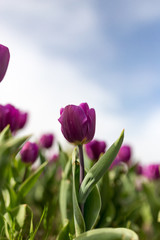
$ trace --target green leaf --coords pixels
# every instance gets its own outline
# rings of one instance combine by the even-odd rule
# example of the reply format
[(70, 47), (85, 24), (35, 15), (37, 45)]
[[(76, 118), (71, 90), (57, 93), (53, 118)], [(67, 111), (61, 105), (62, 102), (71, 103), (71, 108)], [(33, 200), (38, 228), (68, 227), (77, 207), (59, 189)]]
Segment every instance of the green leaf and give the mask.
[(88, 172), (85, 177), (81, 185), (79, 193), (79, 201), (80, 203), (84, 203), (87, 197), (95, 185), (105, 173), (115, 158), (120, 148), (123, 141), (124, 135), (124, 130), (123, 130), (120, 136), (117, 140), (117, 141), (112, 144), (112, 145), (108, 150), (93, 166)]
[(87, 199), (84, 206), (84, 217), (85, 221), (86, 229), (87, 230), (93, 229), (98, 219), (101, 207), (101, 199), (98, 187), (96, 185), (92, 190), (87, 198)]
[(79, 164), (76, 158), (77, 153), (77, 149), (75, 148), (73, 152), (72, 159), (72, 166), (73, 184), (73, 209), (74, 221), (76, 236), (77, 236), (85, 231), (85, 224), (84, 219), (81, 212), (78, 202), (77, 197), (77, 190), (79, 187), (79, 179), (76, 181), (77, 176), (79, 178)]
[(67, 163), (64, 171), (62, 177), (60, 188), (60, 195), (59, 197), (60, 209), (62, 221), (62, 224), (65, 225), (67, 219), (70, 220), (72, 218), (73, 214), (72, 197), (72, 186), (70, 178), (70, 174), (72, 169), (72, 163), (71, 161), (67, 161), (69, 162)]
[(62, 149), (59, 143), (59, 159), (62, 169), (64, 170), (68, 160), (68, 156)]
[[(28, 239), (28, 237), (33, 230), (33, 214), (30, 208), (26, 204), (22, 204), (10, 211), (6, 214), (7, 218), (7, 222), (9, 220), (10, 231), (9, 232), (11, 231), (14, 237), (13, 239), (18, 239), (19, 233), (21, 237), (22, 235), (24, 239)], [(9, 217), (10, 215), (11, 219)]]
[(72, 203), (72, 188), (71, 181), (67, 179), (63, 179), (61, 180), (60, 191), (60, 209), (62, 221), (63, 226), (65, 224), (67, 219), (71, 219), (72, 215), (72, 210), (71, 212), (72, 207), (71, 206), (69, 210), (69, 205), (73, 204)]
[(11, 134), (10, 127), (8, 124), (2, 131), (0, 134), (0, 145), (12, 136)]
[(41, 174), (47, 164), (47, 162), (46, 162), (41, 165), (40, 166), (37, 170), (22, 183), (19, 188), (18, 194), (18, 198), (20, 198), (26, 196), (26, 195), (32, 188)]
[(5, 233), (8, 239), (10, 239), (10, 234), (12, 227), (12, 220), (11, 216), (8, 212), (4, 214), (5, 229)]
[(124, 228), (102, 228), (100, 229), (96, 229), (88, 231), (84, 233), (83, 233), (74, 239), (76, 240), (137, 240), (139, 239), (136, 233), (131, 230)]
[(69, 235), (69, 221), (67, 220), (65, 224), (61, 230), (57, 238), (55, 239), (58, 240), (70, 240)]
[(40, 220), (39, 220), (38, 224), (37, 224), (35, 229), (33, 233), (33, 228), (31, 228), (30, 233), (31, 233), (30, 236), (29, 240), (34, 240), (36, 234), (38, 230), (43, 219), (45, 214), (46, 214), (47, 208), (48, 207), (44, 207), (44, 209), (41, 216)]
[(7, 178), (7, 176), (9, 173), (8, 168), (9, 170), (10, 165), (14, 158), (17, 153), (18, 153), (19, 149), (23, 143), (27, 140), (29, 136), (25, 136), (25, 137), (18, 138), (14, 138), (12, 137), (6, 140), (7, 141), (2, 141), (0, 144), (0, 186), (1, 188)]
[(9, 189), (3, 189), (2, 191), (3, 201), (4, 199), (5, 208), (8, 208), (10, 204), (10, 194), (8, 190)]

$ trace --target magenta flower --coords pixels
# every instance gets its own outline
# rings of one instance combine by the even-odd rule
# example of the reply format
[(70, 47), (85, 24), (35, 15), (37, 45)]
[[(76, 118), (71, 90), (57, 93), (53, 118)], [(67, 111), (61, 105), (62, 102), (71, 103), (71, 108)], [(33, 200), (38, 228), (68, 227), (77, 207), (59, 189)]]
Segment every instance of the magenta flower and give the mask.
[(21, 129), (24, 127), (27, 121), (28, 117), (28, 113), (27, 112), (23, 112), (19, 111), (19, 124), (18, 128)]
[(8, 67), (10, 56), (9, 49), (6, 47), (0, 44), (0, 82), (2, 81), (4, 77)]
[(25, 143), (20, 152), (21, 158), (24, 163), (31, 163), (31, 164), (35, 162), (38, 156), (38, 145), (35, 143), (29, 142), (29, 141)]
[(18, 130), (22, 128), (23, 128), (26, 123), (28, 115), (26, 112), (22, 112), (16, 108), (12, 105), (10, 104), (8, 104), (4, 106), (2, 105), (0, 105), (0, 131), (2, 131), (9, 123), (11, 132), (15, 133)]
[(150, 164), (152, 165), (144, 166), (142, 169), (142, 175), (146, 177), (151, 180), (155, 179), (159, 179), (160, 177), (160, 165), (158, 164)]
[(120, 164), (122, 162), (123, 162), (129, 165), (130, 164), (131, 154), (131, 147), (128, 145), (123, 145), (120, 149), (115, 159), (112, 163), (110, 167), (110, 169), (111, 169), (116, 166)]
[(97, 161), (98, 160), (101, 153), (105, 153), (106, 147), (106, 143), (104, 141), (92, 140), (92, 141), (85, 145), (86, 152), (88, 156), (91, 160)]
[(143, 173), (143, 166), (141, 164), (137, 164), (136, 168), (136, 172), (138, 175), (142, 175)]
[(40, 147), (45, 148), (50, 148), (52, 146), (54, 138), (53, 134), (43, 134), (40, 139), (39, 143)]
[(61, 114), (60, 118), (58, 119), (61, 124), (61, 130), (64, 136), (68, 141), (77, 145), (79, 145), (90, 142), (93, 139), (95, 131), (95, 111), (93, 108), (89, 108), (88, 104), (86, 103), (82, 103), (78, 106), (74, 105), (69, 105), (65, 107), (66, 108), (60, 110), (60, 114)]
[(118, 157), (120, 162), (123, 162), (128, 163), (131, 157), (131, 147), (128, 145), (123, 145), (120, 149), (118, 153)]

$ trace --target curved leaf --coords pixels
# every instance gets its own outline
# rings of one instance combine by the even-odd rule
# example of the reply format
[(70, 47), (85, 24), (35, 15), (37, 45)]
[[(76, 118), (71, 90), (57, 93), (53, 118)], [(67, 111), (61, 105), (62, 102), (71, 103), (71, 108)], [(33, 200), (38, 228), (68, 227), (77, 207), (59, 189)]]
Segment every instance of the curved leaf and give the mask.
[(124, 130), (123, 130), (120, 136), (117, 140), (117, 141), (112, 144), (112, 145), (108, 150), (93, 166), (88, 172), (83, 181), (80, 188), (79, 195), (79, 201), (80, 203), (84, 203), (87, 197), (95, 185), (105, 173), (115, 158), (120, 148), (123, 141), (124, 135)]
[(26, 196), (26, 195), (31, 189), (34, 185), (44, 169), (47, 164), (47, 162), (46, 162), (41, 165), (40, 166), (36, 171), (21, 184), (19, 188), (18, 194), (18, 198), (20, 198)]
[(101, 229), (96, 229), (88, 231), (82, 234), (75, 238), (75, 240), (139, 240), (139, 239), (136, 233), (131, 230), (124, 228), (99, 228)]
[(98, 187), (96, 186), (95, 186), (89, 195), (85, 203), (84, 208), (84, 216), (86, 228), (86, 230), (88, 230), (92, 229), (95, 225), (98, 219), (101, 207), (101, 199)]

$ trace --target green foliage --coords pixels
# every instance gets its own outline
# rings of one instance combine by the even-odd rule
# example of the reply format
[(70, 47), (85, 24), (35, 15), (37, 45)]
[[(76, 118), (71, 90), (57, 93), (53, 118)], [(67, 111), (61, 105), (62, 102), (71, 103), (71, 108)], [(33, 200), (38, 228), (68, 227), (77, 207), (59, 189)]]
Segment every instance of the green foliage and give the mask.
[(0, 195), (0, 239), (19, 240), (35, 240), (39, 239), (50, 240), (97, 240), (101, 239), (118, 240), (151, 240), (160, 240), (160, 189), (160, 185), (159, 181), (149, 181), (136, 174), (134, 165), (128, 167), (124, 164), (120, 164), (112, 169), (109, 168), (118, 152), (123, 140), (124, 131), (118, 139), (108, 150), (95, 164), (88, 159), (85, 163), (86, 168), (85, 177), (81, 185), (79, 185), (80, 165), (78, 151), (76, 147), (71, 156), (63, 150), (59, 144), (59, 159), (53, 163), (48, 162), (47, 154), (47, 150), (39, 149), (40, 164), (35, 170), (29, 165), (24, 164), (20, 159), (19, 152), (22, 146), (29, 136), (23, 137), (12, 136), (8, 125), (0, 134), (0, 186), (1, 190)]
[(46, 167), (47, 163), (48, 162), (45, 162), (41, 165), (40, 165), (38, 169), (30, 176), (20, 185), (18, 192), (18, 197), (19, 199), (26, 196), (26, 195), (32, 188), (41, 174), (45, 167)]
[(132, 231), (128, 229), (120, 228), (112, 229), (114, 228), (102, 228), (100, 229), (96, 229), (88, 231), (82, 234), (75, 238), (75, 240), (138, 240), (138, 236)]
[(96, 183), (101, 179), (115, 158), (120, 148), (123, 141), (124, 135), (124, 130), (123, 130), (120, 136), (117, 140), (117, 141), (112, 144), (112, 145), (108, 150), (96, 163), (92, 168), (90, 168), (83, 181), (80, 187), (79, 196), (79, 201), (80, 203), (84, 203), (87, 197), (93, 188)]

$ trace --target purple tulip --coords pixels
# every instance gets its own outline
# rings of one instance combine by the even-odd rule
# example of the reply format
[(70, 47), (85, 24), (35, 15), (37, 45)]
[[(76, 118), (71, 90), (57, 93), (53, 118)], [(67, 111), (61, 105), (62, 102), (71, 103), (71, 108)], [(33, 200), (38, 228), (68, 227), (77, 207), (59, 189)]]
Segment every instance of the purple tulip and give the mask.
[(61, 124), (61, 130), (64, 136), (68, 141), (77, 145), (79, 145), (90, 142), (93, 139), (95, 131), (95, 111), (93, 108), (89, 108), (88, 104), (86, 103), (82, 103), (78, 106), (74, 105), (67, 105), (63, 110), (63, 107), (60, 111), (60, 115), (61, 114), (60, 118), (58, 119)]
[(52, 146), (54, 138), (53, 134), (43, 134), (41, 137), (39, 142), (40, 146), (40, 147), (45, 148), (50, 148)]
[(121, 163), (122, 162), (128, 163), (131, 157), (131, 147), (128, 145), (123, 145), (120, 149), (118, 153), (118, 157)]
[(2, 81), (4, 77), (8, 67), (10, 56), (9, 49), (6, 47), (0, 44), (0, 82)]
[(19, 118), (19, 110), (14, 107), (13, 105), (9, 104), (8, 104), (4, 106), (6, 111), (5, 113), (5, 117), (6, 127), (9, 123), (11, 131), (12, 132), (16, 132), (14, 131), (18, 130)]
[(26, 112), (21, 112), (20, 110), (19, 115), (19, 124), (18, 128), (21, 129), (24, 127), (27, 121), (28, 117), (28, 113)]
[(10, 104), (6, 104), (8, 105), (0, 105), (0, 131), (2, 131), (9, 123), (11, 132), (16, 133), (16, 131), (22, 128), (23, 128), (26, 123), (28, 115), (26, 112), (22, 112), (16, 108), (12, 105)]
[(142, 175), (146, 177), (151, 180), (160, 178), (160, 165), (158, 164), (150, 164), (152, 165), (144, 166), (142, 169)]
[(116, 166), (120, 164), (122, 162), (123, 162), (129, 165), (130, 164), (131, 154), (131, 147), (128, 145), (123, 145), (120, 149), (115, 159), (112, 163), (110, 167), (110, 169), (111, 169)]
[(143, 173), (143, 166), (139, 164), (137, 164), (136, 168), (136, 172), (138, 175), (142, 175)]
[(38, 156), (38, 145), (35, 143), (29, 142), (29, 141), (25, 143), (20, 152), (21, 158), (24, 163), (31, 163), (31, 164), (35, 162)]
[(97, 161), (98, 160), (101, 153), (105, 153), (106, 147), (106, 143), (104, 141), (92, 140), (92, 141), (85, 145), (86, 152), (88, 156), (91, 160)]
[(5, 116), (5, 109), (3, 105), (0, 105), (0, 132), (4, 129), (6, 125)]

